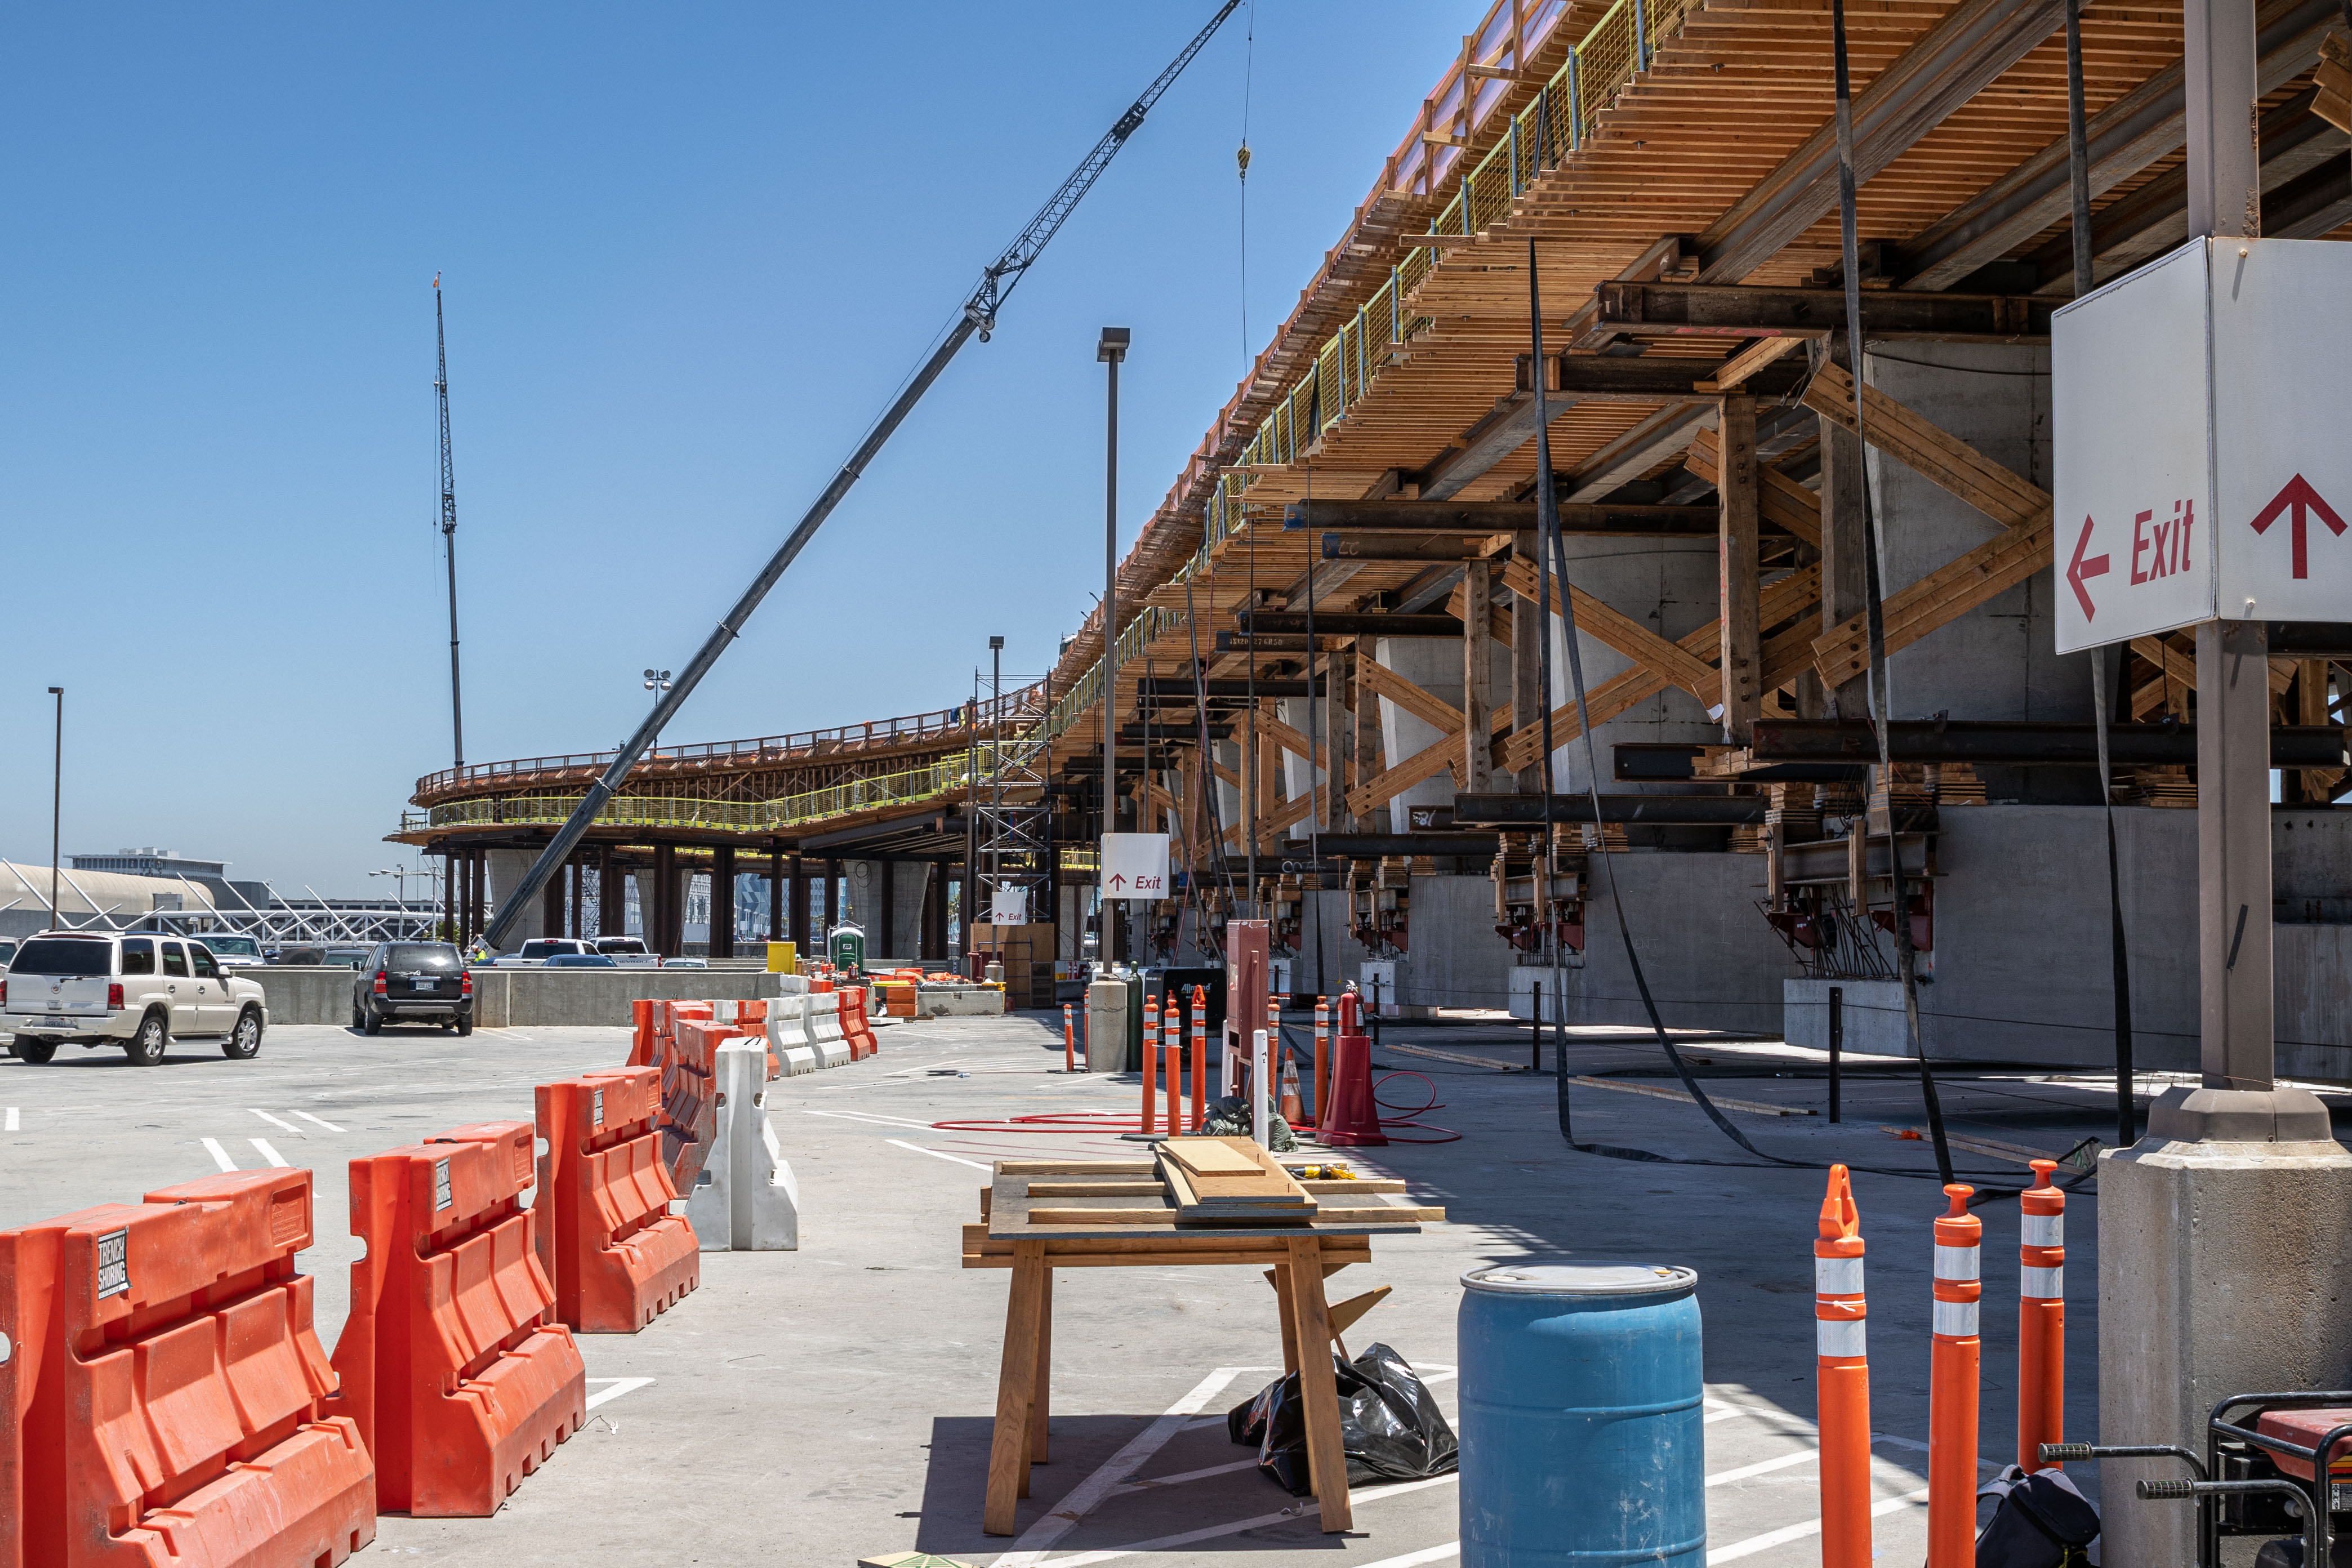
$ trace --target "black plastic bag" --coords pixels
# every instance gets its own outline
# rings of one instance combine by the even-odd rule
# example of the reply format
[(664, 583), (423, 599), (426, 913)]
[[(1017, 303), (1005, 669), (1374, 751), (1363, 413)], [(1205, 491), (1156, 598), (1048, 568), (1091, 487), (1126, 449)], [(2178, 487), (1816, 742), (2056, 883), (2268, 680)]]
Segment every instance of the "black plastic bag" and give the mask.
[[(1458, 1441), (1426, 1387), (1409, 1363), (1386, 1344), (1373, 1343), (1352, 1362), (1332, 1356), (1350, 1487), (1378, 1480), (1416, 1479), (1454, 1472), (1458, 1467)], [(1295, 1373), (1276, 1380), (1227, 1414), (1228, 1432), (1234, 1443), (1257, 1445), (1259, 1468), (1296, 1497), (1312, 1493), (1299, 1373)]]
[(2098, 1510), (2061, 1470), (2046, 1469), (2029, 1475), (2013, 1464), (1977, 1491), (1977, 1498), (1998, 1498), (1998, 1506), (1975, 1540), (1976, 1568), (2074, 1568), (2088, 1562), (2084, 1549), (2100, 1535)]

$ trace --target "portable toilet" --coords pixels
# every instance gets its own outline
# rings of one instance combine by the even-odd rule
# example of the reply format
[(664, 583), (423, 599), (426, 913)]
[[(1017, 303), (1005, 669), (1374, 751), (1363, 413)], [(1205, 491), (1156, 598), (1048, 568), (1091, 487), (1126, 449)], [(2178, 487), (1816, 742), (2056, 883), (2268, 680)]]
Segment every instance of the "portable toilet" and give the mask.
[(856, 977), (863, 976), (866, 955), (866, 934), (862, 928), (853, 923), (845, 922), (835, 927), (828, 936), (828, 952), (831, 962), (842, 975)]

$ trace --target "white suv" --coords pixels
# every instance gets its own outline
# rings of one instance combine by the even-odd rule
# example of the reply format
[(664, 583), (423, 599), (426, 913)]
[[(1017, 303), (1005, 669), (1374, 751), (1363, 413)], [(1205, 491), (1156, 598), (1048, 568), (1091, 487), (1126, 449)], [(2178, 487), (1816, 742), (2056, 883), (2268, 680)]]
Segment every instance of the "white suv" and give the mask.
[(14, 1032), (13, 1055), (34, 1064), (47, 1063), (61, 1043), (121, 1046), (134, 1065), (152, 1066), (161, 1061), (173, 1037), (215, 1037), (226, 1057), (244, 1060), (257, 1055), (268, 1017), (262, 986), (226, 972), (204, 942), (165, 934), (47, 931), (26, 939), (0, 987), (0, 1026)]

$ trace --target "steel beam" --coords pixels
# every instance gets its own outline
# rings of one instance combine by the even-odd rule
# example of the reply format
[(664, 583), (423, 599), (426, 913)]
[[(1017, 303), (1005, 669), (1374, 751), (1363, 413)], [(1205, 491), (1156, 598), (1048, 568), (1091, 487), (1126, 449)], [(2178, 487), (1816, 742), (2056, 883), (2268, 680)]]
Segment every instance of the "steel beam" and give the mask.
[[(1825, 337), (1844, 324), (1843, 293), (1829, 289), (1605, 281), (1596, 286), (1595, 309), (1589, 318), (1597, 331)], [(1941, 291), (1867, 289), (1863, 294), (1864, 329), (1867, 337), (1958, 342), (2011, 342), (2029, 337), (2047, 338), (2055, 301), (2027, 295), (1963, 295)]]
[[(1600, 822), (1677, 826), (1737, 826), (1763, 822), (1770, 803), (1766, 796), (1620, 795), (1600, 796)], [(1592, 823), (1595, 819), (1592, 797), (1583, 795), (1557, 795), (1550, 799), (1549, 817), (1543, 796), (1459, 794), (1454, 797), (1454, 822), (1457, 826), (1467, 824), (1520, 826), (1554, 823)]]
[[(1368, 612), (1316, 612), (1311, 618), (1315, 636), (1375, 636), (1435, 637), (1462, 637), (1465, 623), (1451, 615)], [(1310, 617), (1306, 611), (1244, 609), (1234, 614), (1245, 632), (1263, 645), (1265, 634), (1293, 634), (1303, 637), (1308, 633)]]
[[(1895, 721), (1889, 726), (1889, 750), (1894, 763), (2096, 766), (2095, 727), (2089, 724), (1943, 721)], [(1878, 746), (1869, 722), (1779, 719), (1759, 720), (1749, 754), (1759, 763), (1875, 763)], [(2109, 725), (2109, 757), (2114, 767), (2179, 765), (2197, 762), (2197, 733), (2191, 725), (2119, 723)], [(2271, 727), (2269, 767), (2330, 768), (2345, 766), (2345, 730), (2335, 726)]]
[[(1285, 509), (1285, 530), (1330, 530), (1410, 534), (1447, 533), (1487, 537), (1532, 530), (1536, 515), (1535, 501), (1465, 503), (1417, 500), (1322, 500), (1292, 503)], [(1561, 531), (1571, 535), (1663, 532), (1712, 536), (1717, 526), (1717, 509), (1708, 506), (1562, 504), (1559, 508)], [(1475, 554), (1444, 558), (1475, 559)]]
[(1429, 832), (1401, 834), (1319, 834), (1313, 842), (1324, 858), (1371, 859), (1392, 857), (1444, 856), (1484, 858), (1495, 855), (1501, 841), (1497, 833), (1462, 833)]

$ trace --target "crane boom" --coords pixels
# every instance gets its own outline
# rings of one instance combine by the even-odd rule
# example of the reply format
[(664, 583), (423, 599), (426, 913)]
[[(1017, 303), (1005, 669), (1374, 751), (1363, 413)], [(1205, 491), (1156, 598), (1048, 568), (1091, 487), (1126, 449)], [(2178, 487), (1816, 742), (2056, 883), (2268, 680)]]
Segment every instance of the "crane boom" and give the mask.
[(600, 776), (499, 908), (484, 936), (497, 949), (560, 868), (652, 742), (742, 628), (751, 615), (967, 341), (977, 332), (985, 342), (1005, 299), (1156, 102), (1242, 2), (1223, 0), (1220, 9), (1108, 132), (991, 267), (947, 333), (863, 438), (858, 447)]
[(439, 273), (434, 281), (436, 323), (436, 393), (438, 400), (441, 481), (440, 529), (445, 538), (449, 608), (454, 767), (464, 768), (456, 574), (454, 558), (457, 516), (446, 372), (446, 342)]

